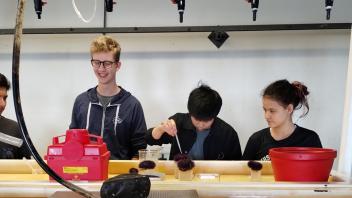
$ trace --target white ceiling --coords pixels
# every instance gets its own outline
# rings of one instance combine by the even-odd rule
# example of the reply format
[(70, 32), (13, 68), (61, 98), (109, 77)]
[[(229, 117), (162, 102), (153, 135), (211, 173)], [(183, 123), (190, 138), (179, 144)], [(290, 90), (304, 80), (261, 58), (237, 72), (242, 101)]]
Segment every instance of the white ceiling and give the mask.
[[(107, 21), (108, 27), (161, 26), (195, 26), (232, 25), (284, 24), (321, 23), (352, 23), (352, 0), (335, 0), (331, 15), (331, 21), (325, 20), (325, 0), (261, 0), (256, 23), (252, 21), (252, 13), (249, 4), (244, 0), (186, 0), (186, 6), (183, 25), (178, 22), (178, 15), (176, 5), (172, 4), (170, 0), (114, 0), (118, 2), (112, 13), (108, 13)], [(34, 10), (33, 0), (27, 0), (25, 12), (25, 19), (24, 28), (77, 27), (103, 27), (103, 0), (96, 0), (98, 2), (96, 15), (91, 23), (85, 23), (80, 20), (74, 12), (71, 0), (47, 0), (48, 4), (43, 7), (42, 20), (37, 20)], [(1, 0), (0, 13), (0, 29), (13, 28), (15, 19), (17, 0)], [(78, 7), (86, 18), (92, 14), (95, 0), (79, 0), (75, 0)]]

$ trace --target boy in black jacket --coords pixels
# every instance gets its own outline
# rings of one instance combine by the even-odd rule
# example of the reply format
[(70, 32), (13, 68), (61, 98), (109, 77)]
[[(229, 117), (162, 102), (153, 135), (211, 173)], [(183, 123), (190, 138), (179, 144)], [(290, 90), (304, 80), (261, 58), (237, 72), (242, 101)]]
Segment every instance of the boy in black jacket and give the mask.
[(173, 159), (176, 154), (181, 153), (187, 154), (194, 160), (241, 160), (241, 149), (238, 137), (236, 131), (228, 124), (219, 118), (217, 116), (220, 111), (222, 104), (222, 100), (219, 94), (208, 86), (202, 85), (201, 86), (193, 90), (190, 94), (188, 101), (188, 109), (189, 113), (177, 113), (154, 128), (149, 129), (146, 136), (147, 143), (150, 145), (158, 145), (171, 143), (170, 159)]
[[(5, 118), (2, 114), (2, 113), (5, 109), (8, 95), (7, 92), (10, 88), (10, 84), (6, 77), (2, 74), (0, 72), (0, 132), (5, 134), (11, 136), (22, 139), (20, 128), (19, 129), (18, 123), (13, 120)], [(24, 157), (29, 159), (30, 155), (29, 151), (24, 143), (22, 145), (20, 148), (0, 141), (0, 159), (21, 159)]]

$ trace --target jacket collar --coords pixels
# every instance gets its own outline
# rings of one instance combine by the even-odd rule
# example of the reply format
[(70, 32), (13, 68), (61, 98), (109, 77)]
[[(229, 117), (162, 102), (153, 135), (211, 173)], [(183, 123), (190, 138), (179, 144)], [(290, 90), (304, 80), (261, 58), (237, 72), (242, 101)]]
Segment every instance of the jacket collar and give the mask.
[[(185, 122), (183, 124), (183, 128), (197, 132), (196, 131), (196, 129), (192, 122), (191, 117), (189, 113), (187, 113)], [(215, 126), (216, 128), (216, 123), (217, 123), (219, 118), (217, 117), (215, 117), (211, 127), (210, 130), (209, 134), (213, 132), (212, 131), (215, 131), (213, 130), (214, 128)]]
[[(111, 103), (112, 104), (123, 103), (121, 102), (128, 98), (131, 94), (127, 91), (121, 87), (119, 85), (120, 91), (120, 92), (112, 98)], [(92, 88), (87, 91), (88, 95), (89, 98), (92, 103), (99, 103), (99, 100), (97, 94), (97, 86), (93, 88)]]
[(189, 113), (187, 113), (185, 122), (183, 124), (183, 128), (190, 130), (196, 131), (196, 129), (191, 120), (191, 117)]

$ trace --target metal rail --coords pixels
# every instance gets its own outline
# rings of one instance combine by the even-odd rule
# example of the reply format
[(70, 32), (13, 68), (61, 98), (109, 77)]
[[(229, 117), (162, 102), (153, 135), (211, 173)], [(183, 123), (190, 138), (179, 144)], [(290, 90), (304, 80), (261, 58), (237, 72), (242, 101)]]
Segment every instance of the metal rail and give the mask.
[[(237, 25), (215, 26), (175, 26), (153, 27), (108, 27), (76, 28), (31, 28), (23, 29), (23, 34), (89, 34), (112, 33), (162, 33), (185, 32), (201, 32), (224, 31), (228, 32), (231, 31), (271, 31), (294, 30), (313, 30), (336, 29), (351, 29), (351, 23), (318, 23), (316, 24), (286, 24), (264, 25)], [(14, 33), (14, 29), (0, 29), (0, 35), (11, 35)]]

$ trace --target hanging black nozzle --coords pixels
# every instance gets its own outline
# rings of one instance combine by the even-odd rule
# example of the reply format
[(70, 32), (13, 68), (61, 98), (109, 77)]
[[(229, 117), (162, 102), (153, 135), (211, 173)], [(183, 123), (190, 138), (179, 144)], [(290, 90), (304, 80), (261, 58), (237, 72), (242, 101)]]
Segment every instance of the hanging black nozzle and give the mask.
[(183, 23), (183, 15), (185, 8), (185, 0), (176, 0), (177, 5), (179, 14), (180, 19), (179, 17), (180, 24), (181, 23)]
[(41, 19), (42, 8), (43, 4), (42, 0), (34, 0), (34, 5), (35, 11), (38, 17), (38, 19)]
[(333, 4), (333, 0), (325, 0), (325, 4), (326, 14), (326, 20), (330, 20), (330, 15)]
[(253, 14), (253, 21), (256, 21), (258, 6), (259, 8), (259, 0), (252, 0), (251, 2), (251, 6)]
[(105, 8), (107, 12), (112, 12), (113, 10), (113, 4), (114, 4), (113, 0), (105, 0)]

